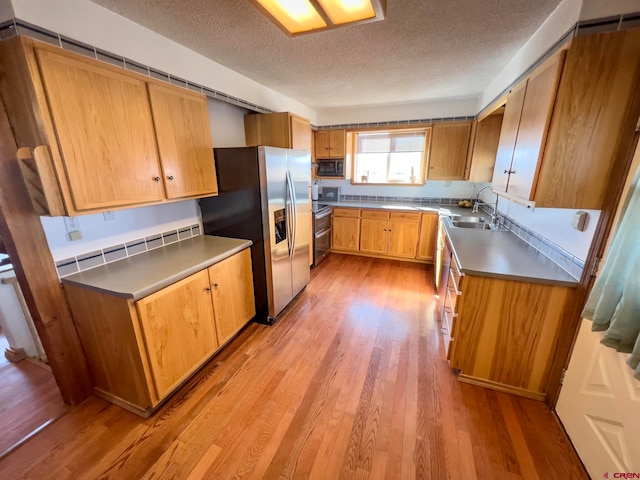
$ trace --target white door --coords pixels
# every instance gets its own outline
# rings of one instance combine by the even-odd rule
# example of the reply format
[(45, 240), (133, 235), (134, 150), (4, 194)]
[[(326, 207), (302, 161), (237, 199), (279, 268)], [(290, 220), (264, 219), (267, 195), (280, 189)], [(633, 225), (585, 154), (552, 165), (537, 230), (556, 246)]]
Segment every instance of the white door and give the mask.
[(632, 371), (625, 362), (629, 355), (620, 353), (599, 343), (604, 332), (591, 332), (591, 321), (582, 319), (582, 324), (565, 378), (556, 410), (580, 457), (592, 478), (602, 478), (607, 471), (612, 479), (615, 472), (640, 472), (640, 381), (633, 378)]
[[(608, 473), (607, 478), (614, 478), (616, 472), (640, 474), (640, 381), (633, 377), (633, 371), (625, 363), (630, 354), (622, 354), (599, 343), (604, 332), (591, 332), (591, 321), (583, 319), (556, 407), (557, 413), (587, 470), (592, 478), (601, 478)], [(640, 163), (640, 143), (637, 148), (623, 196), (623, 200)], [(618, 211), (616, 225), (620, 216)]]

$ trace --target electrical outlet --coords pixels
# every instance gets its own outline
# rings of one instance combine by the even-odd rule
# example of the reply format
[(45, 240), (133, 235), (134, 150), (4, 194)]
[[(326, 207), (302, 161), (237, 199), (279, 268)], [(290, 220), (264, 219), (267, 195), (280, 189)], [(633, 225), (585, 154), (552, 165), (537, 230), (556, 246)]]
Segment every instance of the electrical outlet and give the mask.
[(103, 217), (105, 222), (110, 221), (114, 221), (115, 219), (115, 212), (113, 211), (105, 211), (107, 212), (103, 212)]
[(64, 217), (64, 220), (67, 232), (72, 232), (79, 231), (80, 229), (80, 225), (79, 218), (77, 217)]

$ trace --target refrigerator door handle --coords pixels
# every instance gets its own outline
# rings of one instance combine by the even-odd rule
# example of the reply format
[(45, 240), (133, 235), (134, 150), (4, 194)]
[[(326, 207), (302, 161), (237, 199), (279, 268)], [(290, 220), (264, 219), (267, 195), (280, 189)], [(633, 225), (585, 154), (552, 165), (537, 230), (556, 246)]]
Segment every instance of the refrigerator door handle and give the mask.
[(293, 235), (292, 248), (292, 258), (295, 251), (296, 244), (297, 220), (297, 200), (295, 192), (295, 187), (289, 170), (287, 173), (289, 179), (289, 183), (291, 191), (291, 200), (292, 198), (291, 204), (293, 209), (292, 224)]
[(295, 237), (294, 221), (295, 213), (293, 209), (294, 200), (292, 194), (291, 181), (288, 169), (285, 178), (286, 183), (285, 198), (285, 208), (287, 232), (288, 252), (290, 260), (293, 256)]

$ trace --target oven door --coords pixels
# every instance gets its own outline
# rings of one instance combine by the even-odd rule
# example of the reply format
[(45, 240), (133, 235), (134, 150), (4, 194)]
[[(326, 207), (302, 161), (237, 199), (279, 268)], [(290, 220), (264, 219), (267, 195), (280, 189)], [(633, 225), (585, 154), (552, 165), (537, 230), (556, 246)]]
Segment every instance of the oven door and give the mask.
[(332, 228), (329, 224), (329, 226), (315, 233), (314, 244), (314, 266), (317, 266), (324, 258), (329, 252), (331, 244), (331, 232)]

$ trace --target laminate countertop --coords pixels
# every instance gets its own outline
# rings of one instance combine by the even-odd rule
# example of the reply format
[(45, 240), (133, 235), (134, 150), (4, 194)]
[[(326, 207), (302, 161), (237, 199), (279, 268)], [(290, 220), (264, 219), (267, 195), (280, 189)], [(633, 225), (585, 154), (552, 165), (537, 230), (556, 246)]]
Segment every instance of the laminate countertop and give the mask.
[(63, 284), (72, 285), (116, 296), (138, 300), (186, 277), (221, 261), (251, 246), (252, 242), (248, 240), (203, 235), (184, 240), (111, 263), (64, 277), (60, 280)]
[(443, 217), (443, 224), (448, 237), (457, 263), (462, 273), (473, 275), (562, 286), (575, 287), (580, 282), (544, 255), (512, 233), (506, 230), (487, 230), (465, 229), (453, 227), (449, 217)]

